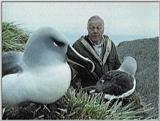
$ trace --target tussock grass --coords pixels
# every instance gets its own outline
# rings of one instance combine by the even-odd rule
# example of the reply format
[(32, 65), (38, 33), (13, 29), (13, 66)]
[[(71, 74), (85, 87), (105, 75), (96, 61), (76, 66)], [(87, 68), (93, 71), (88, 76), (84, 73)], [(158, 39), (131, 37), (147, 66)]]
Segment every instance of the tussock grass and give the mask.
[(17, 25), (12, 22), (12, 23), (3, 22), (2, 25), (2, 51), (20, 51), (24, 50), (24, 45), (28, 39), (29, 36), (26, 34), (24, 30), (20, 28), (20, 25)]
[(137, 110), (133, 110), (134, 106), (132, 103), (129, 104), (125, 106), (122, 106), (122, 102), (117, 100), (116, 102), (111, 105), (110, 106), (111, 102), (110, 101), (106, 102), (102, 99), (102, 95), (97, 96), (89, 95), (88, 96), (87, 92), (83, 92), (81, 91), (77, 93), (76, 90), (70, 88), (68, 91), (67, 95), (66, 93), (67, 103), (68, 101), (73, 110), (67, 113), (69, 114), (65, 115), (67, 116), (67, 119), (98, 119), (96, 120), (102, 119), (100, 120), (109, 119), (139, 119), (152, 118), (147, 116), (146, 117), (147, 112), (152, 109), (148, 109), (147, 105), (145, 106), (141, 109)]
[(23, 103), (19, 105), (12, 107), (3, 107), (3, 119), (60, 119), (85, 119), (83, 120), (90, 119), (102, 120), (107, 119), (114, 119), (118, 120), (125, 119), (151, 119), (153, 118), (149, 116), (148, 112), (152, 110), (153, 109), (149, 108), (146, 104), (143, 108), (137, 110), (133, 110), (134, 106), (131, 104), (125, 105), (127, 106), (122, 106), (122, 102), (117, 101), (111, 106), (109, 106), (111, 102), (106, 102), (102, 100), (101, 95), (99, 96), (88, 95), (87, 92), (83, 92), (81, 91), (77, 92), (74, 88), (69, 88), (65, 96), (63, 97), (59, 100), (54, 103), (45, 105), (31, 102)]

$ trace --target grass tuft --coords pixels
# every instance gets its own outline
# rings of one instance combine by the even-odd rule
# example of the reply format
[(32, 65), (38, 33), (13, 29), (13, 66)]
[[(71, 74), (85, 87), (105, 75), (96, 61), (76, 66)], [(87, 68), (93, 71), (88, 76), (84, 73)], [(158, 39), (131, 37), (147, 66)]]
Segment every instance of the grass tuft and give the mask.
[(111, 106), (109, 106), (111, 102), (106, 102), (102, 100), (101, 96), (97, 96), (89, 95), (85, 92), (79, 91), (78, 93), (75, 89), (71, 88), (70, 87), (64, 97), (54, 103), (50, 104), (45, 104), (47, 105), (30, 102), (23, 103), (14, 107), (9, 107), (3, 106), (3, 119), (60, 119), (58, 120), (65, 119), (80, 119), (87, 120), (91, 119), (102, 120), (106, 119), (110, 120), (114, 119), (118, 120), (125, 119), (151, 119), (154, 117), (149, 116), (149, 111), (153, 110), (146, 105), (142, 108), (137, 110), (133, 110), (133, 105), (131, 104), (125, 105), (127, 106), (122, 106), (121, 102), (117, 101)]
[(24, 46), (29, 37), (25, 32), (24, 30), (19, 27), (21, 26), (14, 24), (12, 21), (11, 23), (3, 22), (2, 25), (2, 41), (3, 39), (2, 44), (2, 51), (22, 51), (24, 50)]

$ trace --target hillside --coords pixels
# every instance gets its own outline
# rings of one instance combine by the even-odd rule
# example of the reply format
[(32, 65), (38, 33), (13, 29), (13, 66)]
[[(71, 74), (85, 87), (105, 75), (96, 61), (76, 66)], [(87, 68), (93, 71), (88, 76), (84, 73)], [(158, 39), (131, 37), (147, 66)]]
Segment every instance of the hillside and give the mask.
[(155, 114), (156, 113), (158, 117), (158, 108), (159, 90), (158, 65), (159, 56), (158, 55), (158, 37), (154, 37), (156, 38), (149, 38), (136, 40), (130, 41), (125, 41), (121, 43), (117, 46), (117, 50), (121, 61), (123, 60), (123, 57), (128, 56), (128, 55), (134, 57), (137, 61), (138, 66), (137, 71), (135, 76), (137, 81), (137, 85), (136, 89), (140, 94), (142, 96), (142, 100), (146, 103), (148, 104), (151, 103), (151, 106), (154, 107), (154, 111), (151, 113)]

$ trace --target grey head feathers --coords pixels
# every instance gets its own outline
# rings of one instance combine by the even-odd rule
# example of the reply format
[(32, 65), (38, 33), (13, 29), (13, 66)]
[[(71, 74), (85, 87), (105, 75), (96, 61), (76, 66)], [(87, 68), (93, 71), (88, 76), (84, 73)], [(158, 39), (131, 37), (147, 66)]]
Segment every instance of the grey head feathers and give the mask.
[(126, 56), (124, 59), (123, 63), (121, 65), (118, 70), (131, 74), (133, 77), (135, 75), (137, 68), (137, 64), (136, 60), (132, 57), (130, 56)]
[(67, 42), (65, 37), (57, 31), (52, 28), (48, 27), (44, 27), (39, 29), (38, 29), (29, 39), (25, 47), (25, 49), (23, 57), (23, 61), (24, 61), (26, 65), (30, 66), (43, 65), (49, 65), (54, 62), (56, 64), (62, 62), (64, 62), (66, 57), (65, 57), (67, 50), (68, 42)]

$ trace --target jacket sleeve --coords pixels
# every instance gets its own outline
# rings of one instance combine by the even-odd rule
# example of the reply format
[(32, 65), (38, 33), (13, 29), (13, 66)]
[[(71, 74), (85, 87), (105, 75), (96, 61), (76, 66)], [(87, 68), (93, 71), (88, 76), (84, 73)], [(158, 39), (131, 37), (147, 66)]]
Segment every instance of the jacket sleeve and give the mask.
[[(79, 66), (82, 68), (84, 68), (89, 71), (93, 71), (94, 67), (94, 63), (87, 57), (85, 57), (81, 51), (82, 49), (83, 51), (83, 48), (81, 44), (82, 43), (78, 43), (78, 45), (76, 46), (73, 45), (73, 47), (69, 46), (68, 49), (68, 61), (70, 61), (70, 62), (75, 64), (73, 65), (72, 66), (76, 69), (78, 65)], [(75, 66), (76, 64), (77, 66)]]
[[(76, 58), (77, 54), (76, 56), (75, 53), (70, 49), (72, 48), (68, 48), (67, 51), (67, 58), (72, 60), (72, 58)], [(72, 68), (76, 69), (74, 70), (79, 70), (80, 67), (78, 65), (71, 62), (68, 62)], [(77, 48), (76, 44), (77, 43), (73, 44), (73, 48), (77, 51), (78, 51)]]
[[(81, 81), (82, 81), (80, 77), (79, 71), (80, 71), (82, 67), (78, 66), (78, 65), (73, 63), (69, 61), (68, 62), (68, 63), (70, 66), (72, 74), (71, 85), (72, 87), (78, 89), (76, 88), (81, 88)], [(69, 49), (68, 47), (67, 52), (67, 58), (74, 58), (74, 56), (76, 56), (74, 52), (73, 54), (73, 52), (70, 47)], [(77, 52), (78, 50), (77, 49), (77, 45), (76, 47), (77, 43), (75, 43), (74, 45), (73, 43), (73, 47)]]
[(114, 70), (118, 69), (120, 67), (121, 63), (119, 59), (118, 53), (117, 52), (116, 47), (114, 43), (112, 43), (113, 47), (112, 45), (112, 49), (114, 57)]

